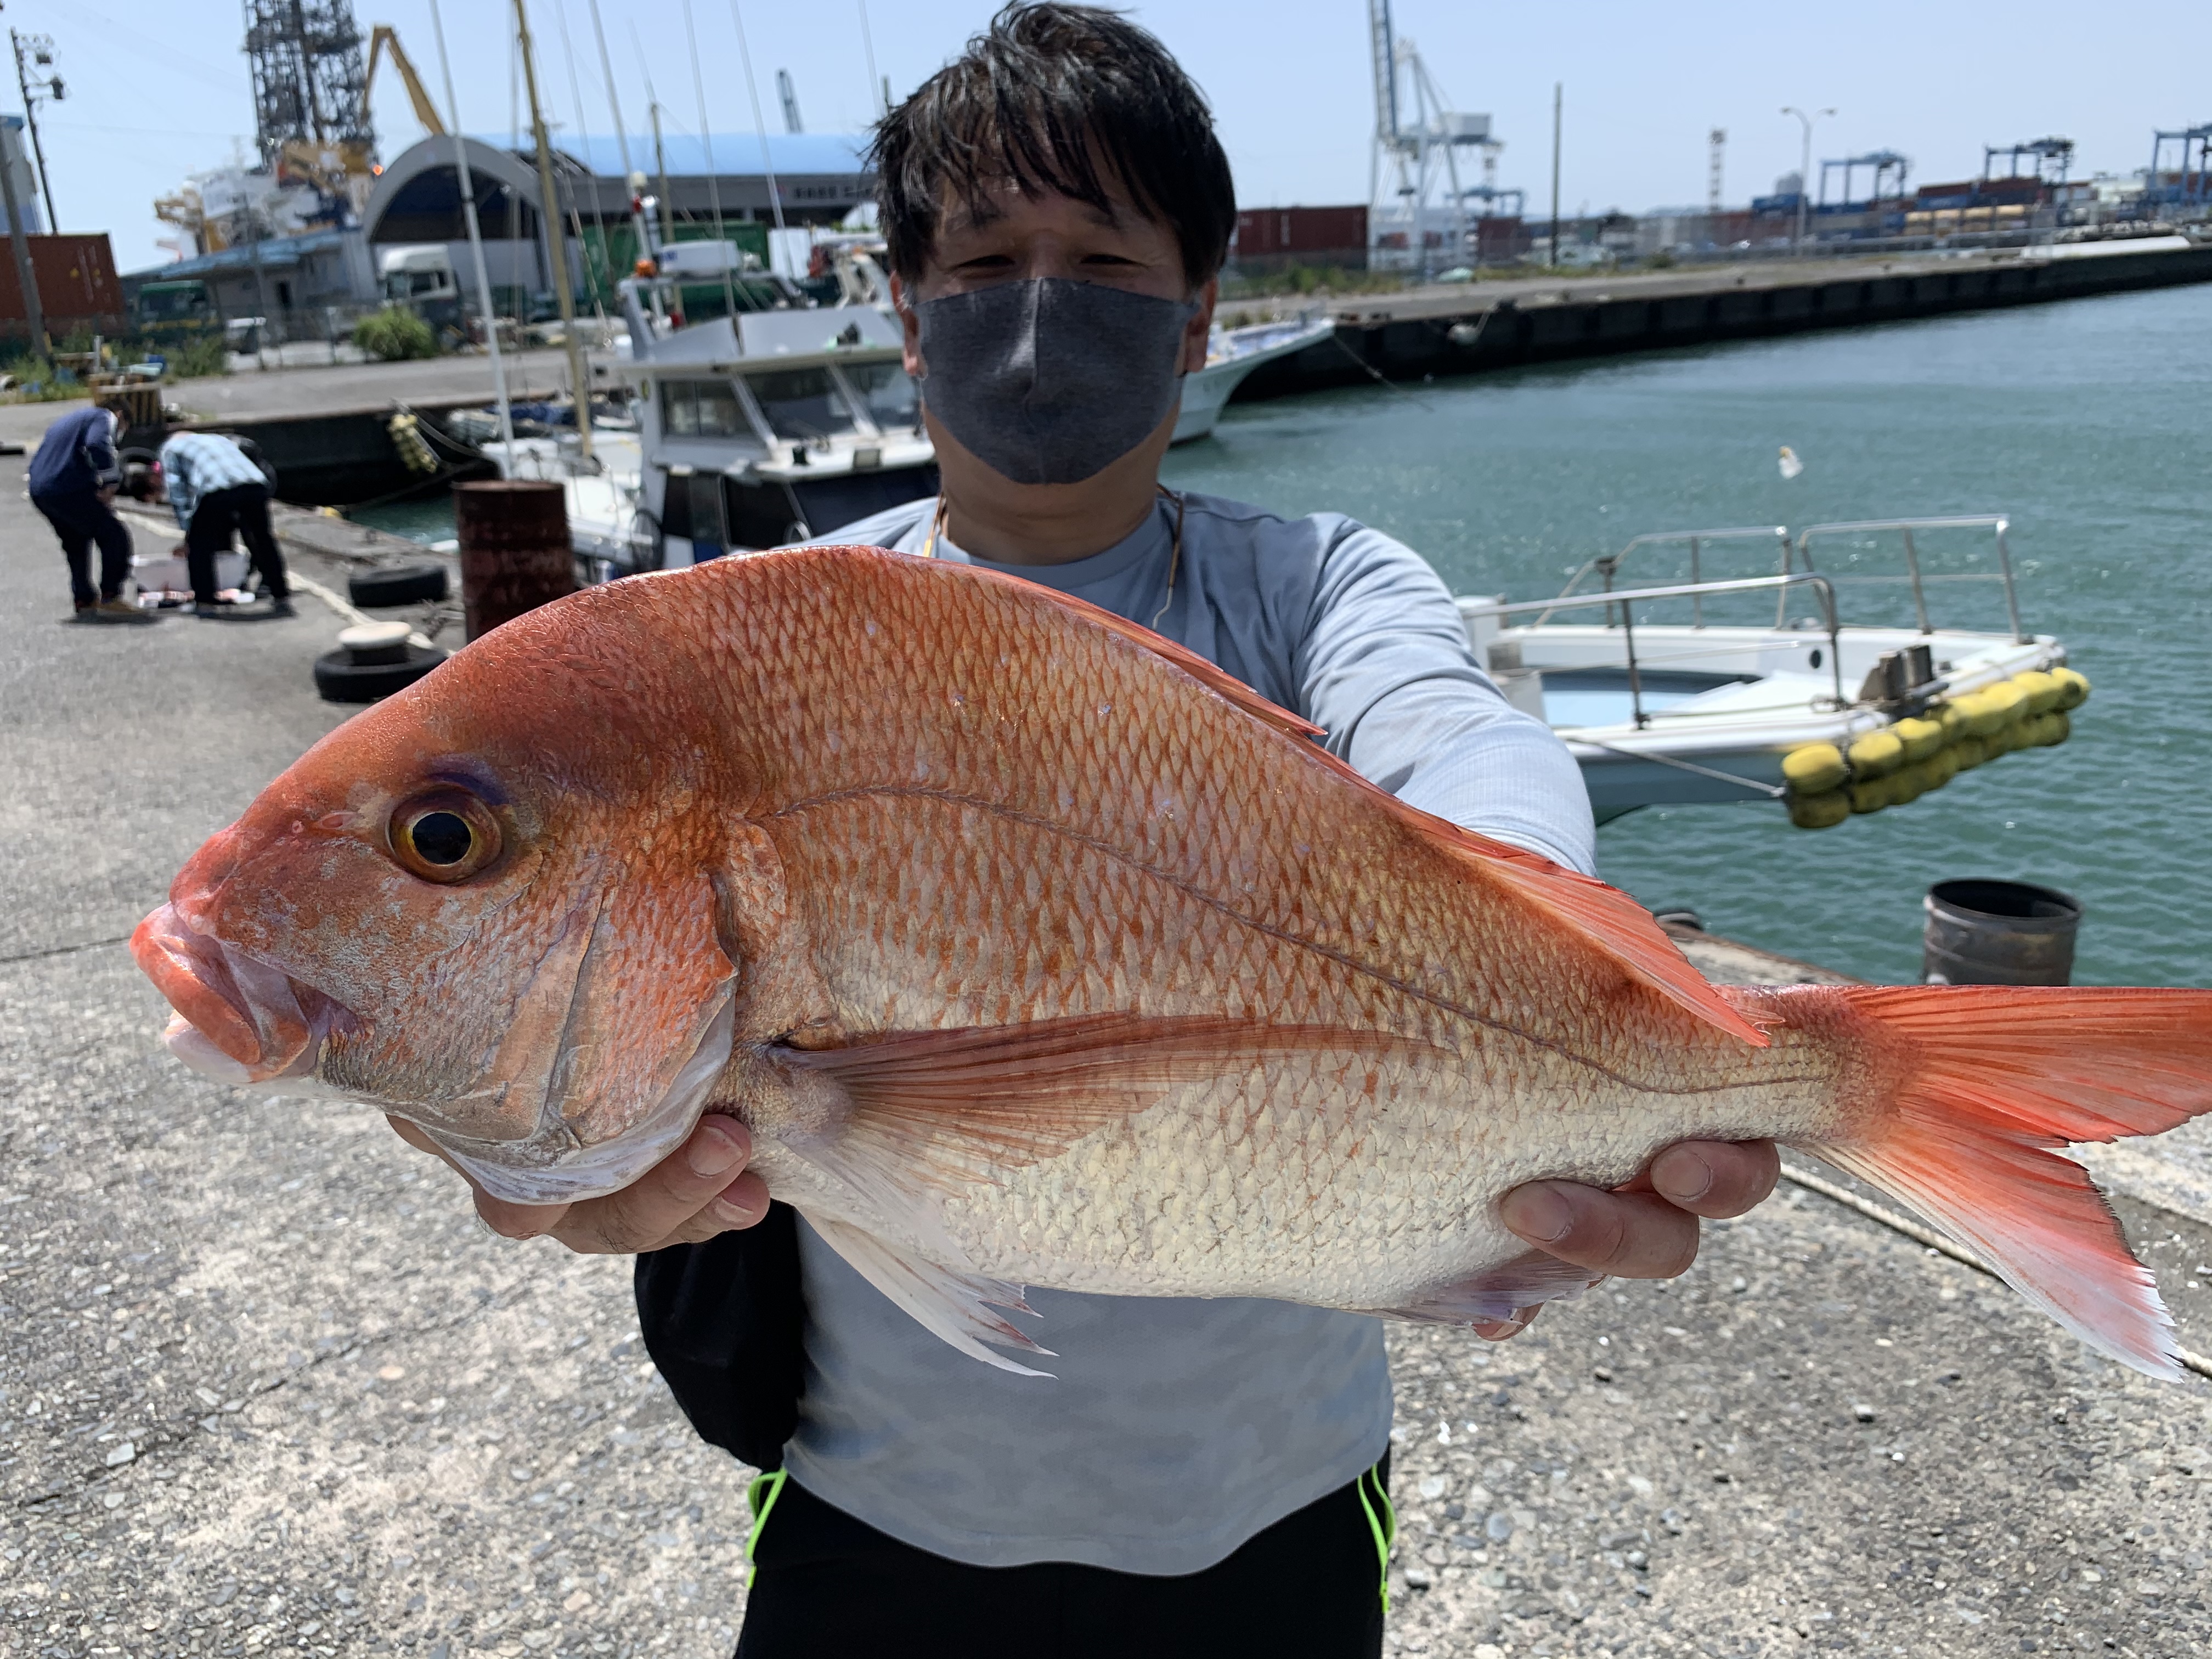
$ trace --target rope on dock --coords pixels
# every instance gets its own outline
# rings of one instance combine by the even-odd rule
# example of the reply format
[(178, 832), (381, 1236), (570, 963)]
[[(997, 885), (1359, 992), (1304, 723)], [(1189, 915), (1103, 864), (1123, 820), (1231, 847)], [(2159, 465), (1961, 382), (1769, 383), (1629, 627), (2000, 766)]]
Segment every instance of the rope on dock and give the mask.
[[(1800, 1169), (1785, 1162), (1781, 1164), (1781, 1176), (1796, 1184), (1819, 1194), (1992, 1279), (2001, 1277), (1982, 1259), (1938, 1232), (1859, 1195), (1807, 1170)], [(2185, 1368), (2212, 1379), (2212, 1358), (2176, 1346), (2176, 1357)]]

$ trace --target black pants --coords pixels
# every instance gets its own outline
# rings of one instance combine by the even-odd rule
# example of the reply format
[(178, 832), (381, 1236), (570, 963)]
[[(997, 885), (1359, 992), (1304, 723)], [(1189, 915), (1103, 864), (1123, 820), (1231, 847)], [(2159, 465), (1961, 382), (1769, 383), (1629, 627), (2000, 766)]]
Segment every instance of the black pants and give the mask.
[(261, 573), (264, 586), (271, 599), (288, 599), (289, 592), (284, 562), (270, 528), (268, 506), (270, 494), (264, 485), (248, 483), (213, 491), (201, 497), (185, 531), (188, 572), (197, 603), (209, 605), (216, 602), (216, 555), (231, 550), (234, 532), (243, 539), (253, 568)]
[(1260, 1533), (1212, 1569), (1170, 1578), (1057, 1563), (990, 1569), (958, 1563), (893, 1540), (786, 1480), (757, 1535), (756, 1567), (736, 1659), (969, 1659), (1008, 1649), (1037, 1659), (1375, 1659), (1383, 1650), (1382, 1569), (1376, 1527), (1389, 1528), (1387, 1456), (1378, 1468)]
[[(94, 494), (33, 497), (34, 506), (46, 516), (58, 535), (70, 569), (73, 599), (80, 609), (118, 596), (130, 573), (132, 545), (129, 531), (112, 511)], [(96, 542), (101, 553), (100, 581), (96, 592), (90, 581), (90, 549)]]

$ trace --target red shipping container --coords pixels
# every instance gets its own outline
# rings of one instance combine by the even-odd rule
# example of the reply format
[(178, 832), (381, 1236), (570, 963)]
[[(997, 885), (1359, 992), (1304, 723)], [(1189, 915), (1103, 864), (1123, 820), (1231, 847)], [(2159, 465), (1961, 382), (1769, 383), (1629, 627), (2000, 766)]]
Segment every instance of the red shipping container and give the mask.
[(1236, 251), (1243, 257), (1346, 251), (1364, 248), (1367, 244), (1367, 207), (1363, 204), (1348, 206), (1241, 210), (1237, 219)]
[[(115, 335), (125, 331), (125, 308), (107, 234), (35, 234), (26, 237), (48, 333), (57, 339), (80, 328)], [(0, 335), (27, 339), (27, 315), (12, 252), (0, 238)]]

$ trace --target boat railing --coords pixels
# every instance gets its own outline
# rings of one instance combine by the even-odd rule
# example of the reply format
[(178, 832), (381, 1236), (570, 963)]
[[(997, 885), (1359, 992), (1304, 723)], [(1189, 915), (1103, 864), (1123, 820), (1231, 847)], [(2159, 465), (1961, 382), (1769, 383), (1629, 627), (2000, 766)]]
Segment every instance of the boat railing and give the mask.
[(1598, 593), (1483, 606), (1486, 614), (1511, 616), (1519, 613), (1537, 613), (1536, 626), (1557, 609), (1608, 606), (1608, 627), (1612, 626), (1610, 608), (1618, 605), (1635, 725), (1640, 731), (1650, 724), (1650, 714), (1644, 709), (1632, 614), (1634, 602), (1771, 590), (1776, 592), (1778, 605), (1786, 606), (1791, 588), (1808, 587), (1819, 599), (1829, 641), (1826, 658), (1830, 669), (1836, 707), (1846, 706), (1842, 683), (1840, 627), (1832, 580), (1822, 573), (1808, 570), (1785, 573), (1778, 575), (1679, 584), (1649, 588), (1611, 590)]
[[(1718, 542), (1748, 540), (1771, 541), (1777, 546), (1779, 574), (1788, 574), (1791, 568), (1789, 534), (1786, 526), (1771, 526), (1646, 533), (1634, 538), (1617, 553), (1594, 556), (1575, 573), (1558, 598), (1562, 602), (1572, 596), (1583, 579), (1594, 572), (1600, 574), (1608, 592), (1622, 564), (1641, 547), (1687, 543), (1690, 568), (1689, 583), (1693, 589), (1703, 589), (1701, 556), (1705, 545)], [(1693, 626), (1703, 628), (1702, 592), (1692, 592)], [(1548, 618), (1540, 615), (1536, 626)]]
[[(2000, 582), (2003, 587), (2014, 643), (2027, 642), (2023, 631), (2008, 543), (2008, 518), (1997, 514), (1863, 521), (1817, 525), (1800, 532), (1793, 549), (1784, 546), (1784, 573), (1800, 564), (1808, 572), (1814, 569), (1809, 546), (1815, 538), (1896, 532), (1901, 534), (1907, 570), (1904, 577), (1836, 575), (1838, 582), (1910, 584), (1919, 630), (1923, 635), (1933, 632), (1925, 589), (1936, 582)], [(1930, 575), (1923, 572), (1914, 538), (1915, 532), (1978, 528), (1993, 529), (1999, 568), (1997, 572), (1972, 572)]]

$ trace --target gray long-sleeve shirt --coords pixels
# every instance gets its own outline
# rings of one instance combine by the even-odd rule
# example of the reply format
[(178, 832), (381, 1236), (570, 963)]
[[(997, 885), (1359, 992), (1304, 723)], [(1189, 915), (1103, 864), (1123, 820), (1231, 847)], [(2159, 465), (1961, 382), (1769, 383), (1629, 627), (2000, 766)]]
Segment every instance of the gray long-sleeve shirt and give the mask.
[[(894, 1307), (802, 1224), (807, 1375), (787, 1467), (808, 1490), (892, 1536), (952, 1559), (993, 1567), (1056, 1559), (1162, 1576), (1194, 1572), (1218, 1562), (1255, 1533), (1352, 1479), (1386, 1447), (1393, 1407), (1381, 1327), (1373, 1317), (1251, 1298), (1169, 1299), (1030, 1291), (1054, 1380), (1011, 1376), (956, 1352)], [(939, 536), (934, 555), (1024, 577), (1157, 629), (1325, 730), (1328, 748), (1370, 779), (1423, 809), (1589, 872), (1595, 854), (1591, 811), (1574, 761), (1543, 724), (1511, 708), (1474, 659), (1450, 595), (1429, 566), (1404, 545), (1339, 514), (1291, 520), (1219, 498), (1188, 495), (1173, 592), (1168, 578), (1176, 506), (1169, 498), (1127, 538), (1096, 556), (1058, 566), (1004, 566), (971, 559)], [(921, 551), (936, 505), (926, 500), (880, 514), (822, 539)]]

